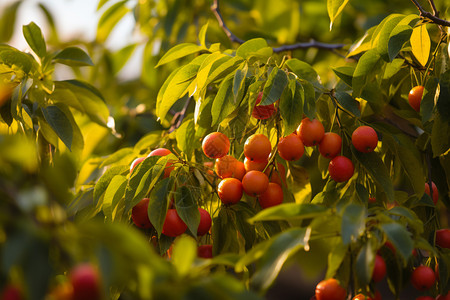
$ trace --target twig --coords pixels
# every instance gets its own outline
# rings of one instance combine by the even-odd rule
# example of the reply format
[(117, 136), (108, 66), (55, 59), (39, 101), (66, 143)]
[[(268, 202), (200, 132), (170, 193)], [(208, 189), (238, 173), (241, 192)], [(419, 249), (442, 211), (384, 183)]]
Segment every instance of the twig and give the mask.
[(437, 12), (434, 3), (430, 0), (429, 0), (433, 10), (436, 13), (434, 14), (433, 14), (424, 10), (422, 6), (419, 4), (417, 0), (411, 0), (417, 8), (419, 10), (420, 14), (421, 17), (429, 19), (429, 20), (438, 25), (444, 26), (446, 27), (450, 27), (450, 21), (445, 20), (441, 19), (437, 16)]
[(182, 122), (184, 119), (186, 115), (187, 109), (190, 103), (190, 101), (192, 98), (193, 97), (189, 97), (186, 101), (186, 102), (183, 108), (180, 112), (175, 113), (171, 122), (171, 126), (169, 129), (169, 133), (173, 132), (175, 130), (180, 127)]
[(433, 11), (433, 15), (437, 17), (439, 17), (439, 12), (437, 10), (433, 0), (428, 0), (429, 3)]
[[(330, 50), (343, 48), (346, 44), (329, 44), (315, 41), (314, 39), (309, 42), (298, 43), (287, 45), (285, 45), (278, 47), (272, 49), (276, 53), (298, 49), (312, 48), (325, 49)], [(219, 23), (220, 26), (225, 33), (231, 41), (237, 43), (242, 44), (246, 41), (239, 38), (227, 27), (223, 18), (220, 12), (219, 5), (219, 0), (214, 0), (212, 6), (211, 4), (211, 9)]]

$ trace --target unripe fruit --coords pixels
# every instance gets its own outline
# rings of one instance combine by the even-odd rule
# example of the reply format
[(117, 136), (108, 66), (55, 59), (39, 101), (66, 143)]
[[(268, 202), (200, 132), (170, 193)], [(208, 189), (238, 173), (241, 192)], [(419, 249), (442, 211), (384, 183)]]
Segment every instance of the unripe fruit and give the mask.
[(132, 208), (132, 215), (131, 215), (133, 223), (138, 227), (143, 228), (151, 228), (153, 227), (150, 221), (148, 216), (148, 212), (149, 198), (144, 198), (137, 204)]
[(317, 285), (315, 290), (315, 294), (316, 300), (344, 300), (347, 298), (347, 294), (346, 290), (342, 287), (336, 279), (332, 278), (319, 282)]
[(332, 158), (338, 155), (341, 151), (342, 139), (338, 134), (331, 132), (326, 132), (322, 140), (319, 144), (319, 151), (321, 155), (327, 158)]
[(266, 135), (260, 134), (254, 134), (248, 137), (244, 145), (244, 154), (249, 160), (253, 161), (262, 162), (267, 160), (271, 152), (271, 144), (269, 140)]
[(436, 280), (435, 274), (434, 272), (430, 267), (421, 265), (423, 266), (421, 266), (417, 267), (412, 273), (411, 278), (411, 282), (414, 287), (418, 290), (423, 291), (430, 289), (434, 284)]
[(213, 257), (212, 252), (212, 245), (202, 245), (198, 247), (197, 252), (198, 257), (203, 258), (211, 258)]
[(364, 153), (372, 152), (376, 147), (378, 143), (378, 137), (376, 132), (372, 127), (368, 126), (361, 126), (359, 127), (353, 131), (352, 136), (352, 143), (356, 149), (357, 150)]
[(252, 117), (253, 117), (257, 119), (267, 119), (271, 117), (276, 111), (277, 110), (274, 105), (273, 103), (269, 105), (257, 105), (261, 102), (263, 94), (261, 91), (258, 95), (255, 105), (252, 112)]
[(281, 138), (278, 144), (278, 153), (282, 159), (289, 161), (294, 161), (300, 159), (304, 153), (304, 147), (303, 143), (299, 137), (295, 134), (291, 134), (287, 136), (282, 138)]
[(325, 132), (324, 128), (321, 122), (317, 119), (313, 119), (312, 121), (308, 118), (304, 118), (301, 123), (297, 129), (297, 134), (300, 138), (305, 146), (312, 146), (316, 145), (320, 143), (324, 136)]
[(163, 226), (162, 233), (167, 236), (172, 237), (176, 237), (182, 234), (186, 231), (187, 227), (187, 226), (179, 216), (176, 210), (177, 209), (168, 209)]
[(218, 194), (223, 204), (227, 205), (228, 204), (235, 204), (240, 201), (241, 198), (243, 193), (243, 184), (238, 179), (234, 178), (225, 178), (219, 183), (218, 188)]
[(228, 153), (230, 146), (230, 142), (227, 136), (220, 132), (214, 132), (209, 134), (203, 139), (202, 146), (203, 151), (206, 156), (210, 158), (219, 158), (224, 156)]
[(351, 160), (344, 156), (337, 156), (331, 160), (329, 164), (329, 168), (328, 168), (330, 176), (334, 181), (339, 182), (344, 182), (348, 180), (352, 177), (354, 172), (354, 168), (353, 164)]
[(254, 196), (254, 197), (262, 194), (266, 191), (269, 185), (269, 180), (266, 174), (259, 171), (250, 171), (245, 174), (242, 181), (242, 185), (245, 192), (250, 196)]
[(101, 299), (101, 295), (100, 278), (97, 269), (90, 264), (84, 264), (76, 266), (71, 272), (70, 275), (70, 281), (73, 287), (73, 300), (97, 300)]
[(200, 220), (199, 225), (197, 230), (197, 234), (198, 236), (202, 236), (209, 232), (209, 229), (210, 231), (212, 221), (209, 212), (204, 209), (199, 207), (198, 209), (200, 214)]
[(386, 265), (384, 260), (380, 255), (376, 255), (375, 258), (374, 267), (372, 275), (372, 281), (377, 282), (381, 281), (385, 276), (386, 274)]
[(258, 199), (260, 205), (263, 209), (281, 204), (283, 201), (283, 191), (280, 185), (276, 183), (270, 182), (269, 181), (268, 189), (267, 187), (266, 191), (259, 196)]
[(436, 231), (436, 245), (437, 245), (442, 248), (445, 248), (450, 249), (450, 229), (440, 229)]
[(419, 112), (420, 110), (420, 106), (423, 94), (424, 88), (423, 86), (414, 86), (410, 91), (408, 95), (408, 101), (410, 105), (415, 111)]
[[(439, 193), (437, 188), (434, 182), (432, 182), (432, 191), (433, 195), (432, 196), (432, 200), (435, 205), (437, 204), (439, 196)], [(429, 195), (431, 197), (429, 184), (427, 181), (425, 184), (425, 193)]]

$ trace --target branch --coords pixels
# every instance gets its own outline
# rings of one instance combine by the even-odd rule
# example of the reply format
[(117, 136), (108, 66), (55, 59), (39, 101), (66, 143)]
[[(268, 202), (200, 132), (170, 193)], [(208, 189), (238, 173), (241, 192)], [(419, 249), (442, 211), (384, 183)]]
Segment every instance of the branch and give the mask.
[(428, 19), (434, 23), (441, 26), (450, 27), (450, 21), (445, 20), (441, 19), (437, 16), (438, 14), (436, 10), (436, 8), (433, 1), (429, 0), (431, 5), (434, 12), (434, 14), (431, 13), (424, 10), (422, 6), (419, 4), (417, 0), (411, 0), (420, 12), (420, 16), (423, 18), (427, 18)]
[[(273, 48), (273, 52), (277, 53), (285, 51), (289, 51), (297, 49), (312, 48), (325, 49), (330, 50), (343, 48), (346, 44), (329, 44), (315, 41), (314, 39), (309, 42), (292, 44), (290, 45), (284, 45), (279, 47)], [(246, 41), (239, 38), (234, 34), (231, 31), (226, 25), (222, 16), (220, 12), (219, 5), (219, 0), (214, 0), (212, 6), (211, 4), (211, 9), (215, 16), (219, 24), (222, 29), (226, 34), (231, 41), (237, 43), (242, 44)]]

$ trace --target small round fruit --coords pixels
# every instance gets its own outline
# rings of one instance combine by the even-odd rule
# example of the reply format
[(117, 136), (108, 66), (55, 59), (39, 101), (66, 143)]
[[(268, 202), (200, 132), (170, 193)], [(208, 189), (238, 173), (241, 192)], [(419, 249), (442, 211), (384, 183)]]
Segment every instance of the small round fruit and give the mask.
[(230, 177), (232, 177), (233, 174), (235, 169), (237, 159), (230, 155), (226, 155), (222, 157), (217, 159), (216, 158), (215, 166), (214, 168), (217, 175), (222, 179)]
[(207, 135), (203, 140), (202, 144), (202, 148), (204, 153), (207, 157), (216, 159), (224, 156), (228, 153), (230, 146), (230, 142), (227, 136), (220, 132), (214, 132)]
[(277, 110), (274, 105), (273, 103), (269, 105), (257, 105), (261, 102), (263, 94), (261, 91), (258, 95), (255, 105), (252, 112), (252, 117), (256, 118), (257, 119), (262, 119), (262, 120), (270, 118), (276, 111)]
[(348, 158), (344, 156), (337, 156), (331, 160), (328, 168), (330, 176), (334, 181), (339, 182), (344, 182), (348, 180), (353, 176), (354, 170), (354, 166), (351, 160)]
[[(165, 148), (157, 148), (149, 153), (148, 157), (155, 156), (164, 156), (168, 155), (172, 153), (171, 151)], [(163, 177), (166, 178), (170, 176), (170, 174), (174, 168), (172, 162), (168, 161), (166, 164)]]
[(450, 291), (445, 295), (441, 295), (441, 294), (436, 297), (436, 300), (450, 300)]
[(19, 300), (23, 299), (22, 294), (22, 293), (19, 287), (11, 284), (9, 284), (4, 287), (3, 291), (0, 295), (0, 299), (3, 300)]
[(269, 185), (269, 180), (266, 174), (259, 171), (253, 170), (254, 171), (247, 172), (244, 176), (242, 181), (242, 185), (245, 192), (247, 194), (250, 196), (254, 196), (254, 197), (262, 194), (266, 191)]
[[(432, 200), (435, 205), (437, 204), (439, 196), (439, 193), (437, 187), (433, 181), (432, 183)], [(425, 185), (425, 193), (429, 195), (431, 198), (430, 191), (430, 187), (428, 182), (426, 182)]]
[(244, 159), (244, 163), (245, 171), (248, 172), (253, 170), (262, 171), (263, 171), (266, 166), (267, 166), (268, 162), (267, 158), (265, 161), (253, 161), (247, 158), (247, 157)]
[(434, 300), (436, 299), (430, 296), (419, 296), (421, 297), (417, 297), (416, 300)]
[(440, 229), (436, 231), (436, 240), (435, 242), (439, 247), (444, 248), (450, 249), (450, 229)]
[(204, 209), (199, 207), (198, 209), (200, 214), (200, 220), (199, 225), (197, 230), (197, 234), (198, 236), (202, 236), (209, 232), (212, 222), (209, 212)]
[(177, 209), (168, 209), (163, 226), (162, 233), (167, 236), (172, 237), (176, 237), (182, 234), (186, 231), (187, 227), (187, 226), (179, 216), (176, 210)]
[(294, 161), (300, 159), (304, 153), (304, 146), (302, 140), (295, 134), (291, 134), (287, 136), (282, 138), (281, 138), (278, 144), (278, 153), (282, 159), (289, 161)]
[(338, 155), (341, 151), (342, 139), (338, 134), (331, 132), (326, 132), (322, 140), (319, 144), (318, 148), (321, 155), (325, 157), (326, 158), (330, 158), (330, 159)]
[(377, 254), (375, 257), (374, 267), (372, 275), (372, 281), (374, 282), (378, 282), (382, 280), (385, 277), (386, 273), (386, 265), (384, 260), (381, 256)]
[(283, 201), (283, 191), (280, 185), (276, 183), (270, 182), (269, 181), (268, 189), (267, 187), (266, 191), (259, 196), (258, 199), (260, 205), (263, 209), (281, 204)]
[(412, 272), (411, 278), (411, 282), (412, 284), (416, 289), (420, 291), (424, 291), (430, 289), (435, 283), (436, 279), (434, 271), (429, 267), (423, 265), (418, 267)]
[(342, 287), (336, 279), (332, 278), (321, 281), (317, 285), (315, 289), (315, 296), (317, 300), (344, 300), (347, 298), (347, 294), (346, 290)]
[(408, 101), (410, 105), (415, 111), (419, 112), (420, 110), (420, 106), (423, 94), (424, 88), (423, 86), (414, 86), (410, 91), (408, 95)]
[(286, 184), (286, 171), (284, 165), (278, 162), (277, 163), (277, 169), (274, 168), (276, 167), (270, 167), (266, 169), (265, 174), (269, 177), (269, 181), (272, 182), (279, 184), (281, 186), (284, 184)]
[(223, 204), (227, 205), (230, 204), (235, 204), (239, 202), (243, 194), (243, 186), (242, 182), (235, 178), (225, 178), (219, 183), (218, 188), (218, 194)]
[(372, 127), (368, 126), (361, 126), (359, 127), (353, 131), (352, 136), (352, 143), (357, 150), (364, 153), (372, 152), (376, 147), (378, 143), (378, 136), (376, 132)]
[(376, 203), (376, 198), (374, 197), (369, 197), (368, 200), (369, 203)]
[(202, 245), (198, 247), (197, 252), (198, 257), (203, 258), (211, 258), (213, 257), (212, 252), (212, 245), (208, 244), (209, 245)]
[(246, 172), (244, 163), (240, 161), (236, 161), (235, 170), (235, 171), (232, 177), (237, 179), (241, 181), (242, 181), (243, 178)]
[(313, 119), (312, 121), (308, 118), (304, 118), (297, 129), (297, 134), (300, 138), (305, 146), (314, 146), (320, 143), (324, 136), (325, 132), (324, 128), (321, 122), (317, 119)]
[(261, 162), (267, 160), (271, 152), (271, 145), (270, 141), (266, 135), (260, 134), (254, 134), (249, 136), (246, 141), (244, 145), (244, 154), (249, 160)]
[(153, 227), (150, 221), (148, 216), (148, 212), (149, 198), (144, 198), (137, 204), (132, 208), (132, 212), (131, 217), (133, 222), (137, 227), (144, 228), (144, 229), (151, 228)]
[(135, 161), (134, 159), (130, 166), (130, 174), (132, 173), (135, 167), (144, 160), (145, 160), (146, 157), (138, 157), (140, 158), (136, 158)]
[(96, 268), (90, 264), (87, 263), (76, 266), (71, 272), (70, 275), (70, 281), (73, 287), (73, 300), (96, 300), (101, 299), (100, 277)]
[(395, 255), (396, 253), (396, 249), (392, 243), (393, 242), (387, 241), (386, 241), (384, 245), (385, 246), (390, 249), (393, 254)]

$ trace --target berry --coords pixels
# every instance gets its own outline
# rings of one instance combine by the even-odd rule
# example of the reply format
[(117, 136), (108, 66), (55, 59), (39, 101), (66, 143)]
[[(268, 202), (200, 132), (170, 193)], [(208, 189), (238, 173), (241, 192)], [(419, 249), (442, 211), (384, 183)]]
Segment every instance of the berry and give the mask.
[(300, 138), (305, 146), (313, 146), (319, 144), (323, 138), (325, 133), (324, 128), (321, 122), (317, 119), (313, 119), (312, 121), (308, 118), (304, 118), (301, 123), (297, 129), (297, 134)]
[(76, 266), (70, 273), (70, 281), (73, 287), (73, 300), (96, 300), (101, 299), (100, 278), (97, 269), (90, 264), (86, 263), (81, 265)]
[(236, 161), (235, 170), (234, 175), (233, 173), (233, 178), (235, 178), (241, 181), (246, 172), (244, 163), (240, 161)]
[(269, 185), (269, 180), (266, 174), (259, 171), (253, 171), (247, 172), (244, 176), (242, 180), (242, 185), (245, 192), (250, 196), (257, 196), (262, 194), (265, 192)]
[(240, 201), (241, 198), (243, 193), (243, 186), (242, 182), (235, 178), (225, 178), (219, 183), (218, 188), (218, 194), (223, 204), (227, 205), (228, 204), (235, 204)]
[(413, 272), (411, 276), (411, 280), (412, 284), (417, 290), (424, 291), (430, 289), (434, 284), (436, 280), (436, 277), (434, 272), (430, 267), (421, 265), (423, 266), (421, 266), (417, 267)]
[(300, 159), (304, 153), (304, 147), (303, 143), (299, 137), (295, 134), (291, 134), (287, 136), (282, 138), (281, 138), (278, 144), (278, 153), (282, 159), (289, 161), (294, 161)]
[(341, 151), (342, 139), (338, 134), (331, 132), (326, 132), (322, 140), (319, 144), (319, 151), (321, 155), (327, 158), (332, 158), (338, 155)]
[(270, 182), (269, 181), (268, 189), (267, 187), (266, 191), (259, 196), (258, 199), (260, 205), (263, 209), (281, 204), (283, 201), (283, 191), (280, 185), (276, 183)]
[(5, 286), (2, 293), (0, 295), (0, 299), (3, 300), (19, 300), (23, 299), (22, 294), (22, 293), (19, 287), (14, 285), (8, 284), (10, 285)]
[(261, 102), (263, 94), (261, 91), (258, 95), (255, 105), (252, 112), (252, 117), (253, 117), (257, 119), (267, 119), (271, 117), (276, 111), (277, 110), (274, 105), (273, 103), (269, 105), (257, 105)]
[(271, 152), (271, 144), (269, 140), (266, 135), (260, 134), (254, 134), (248, 137), (244, 145), (244, 153), (245, 157), (252, 161), (262, 162), (267, 160)]
[[(149, 153), (148, 157), (155, 156), (164, 156), (168, 155), (172, 153), (171, 151), (165, 148), (157, 148)], [(172, 162), (167, 162), (165, 167), (164, 169), (164, 173), (163, 177), (166, 178), (170, 176), (170, 174), (174, 168), (172, 165)]]
[(267, 159), (263, 161), (253, 161), (249, 159), (247, 157), (244, 159), (244, 163), (245, 171), (248, 172), (254, 170), (261, 171), (265, 170), (264, 169), (267, 165), (268, 161)]
[(145, 160), (146, 157), (138, 157), (140, 158), (136, 158), (135, 161), (134, 159), (130, 166), (130, 174), (131, 174), (136, 166), (144, 160)]
[(372, 281), (377, 282), (381, 281), (385, 276), (386, 274), (386, 265), (384, 260), (380, 255), (376, 255), (375, 258), (374, 267), (372, 275)]
[(420, 110), (420, 106), (423, 94), (424, 88), (423, 86), (414, 86), (410, 91), (408, 95), (408, 101), (410, 105), (415, 111), (419, 112)]
[(449, 249), (450, 247), (450, 229), (440, 229), (436, 231), (436, 242), (435, 240), (436, 245), (437, 245), (442, 248), (446, 248)]
[(212, 245), (202, 245), (198, 247), (197, 252), (198, 257), (203, 258), (211, 258), (213, 257), (212, 252)]
[(233, 156), (229, 155), (225, 155), (225, 156), (216, 159), (215, 166), (214, 168), (217, 175), (222, 179), (230, 177), (232, 177), (236, 167), (236, 161), (237, 161)]
[(357, 150), (364, 153), (372, 152), (376, 147), (378, 143), (378, 137), (376, 132), (372, 127), (368, 126), (361, 126), (359, 127), (353, 131), (352, 136), (352, 143)]
[(163, 226), (162, 232), (164, 235), (172, 237), (176, 237), (182, 234), (186, 231), (187, 227), (187, 226), (179, 216), (176, 210), (177, 209), (168, 209)]
[(228, 153), (230, 146), (230, 142), (228, 138), (225, 134), (218, 132), (214, 132), (207, 135), (203, 140), (202, 144), (202, 148), (204, 153), (207, 157), (216, 159), (224, 156)]
[(330, 161), (328, 169), (329, 171), (330, 176), (334, 181), (339, 182), (344, 182), (348, 180), (352, 177), (354, 172), (354, 168), (353, 164), (351, 160), (344, 156), (336, 156)]
[(212, 221), (209, 212), (204, 209), (199, 207), (198, 209), (200, 214), (200, 220), (199, 225), (197, 230), (197, 234), (198, 236), (202, 236), (209, 232), (209, 229), (210, 231)]
[(319, 282), (317, 285), (315, 291), (315, 296), (317, 300), (344, 300), (347, 298), (347, 294), (346, 290), (342, 287), (336, 279), (332, 278)]
[(132, 208), (132, 212), (131, 217), (133, 222), (137, 227), (144, 228), (151, 228), (153, 227), (150, 221), (148, 216), (148, 212), (149, 198), (144, 198), (137, 204)]

